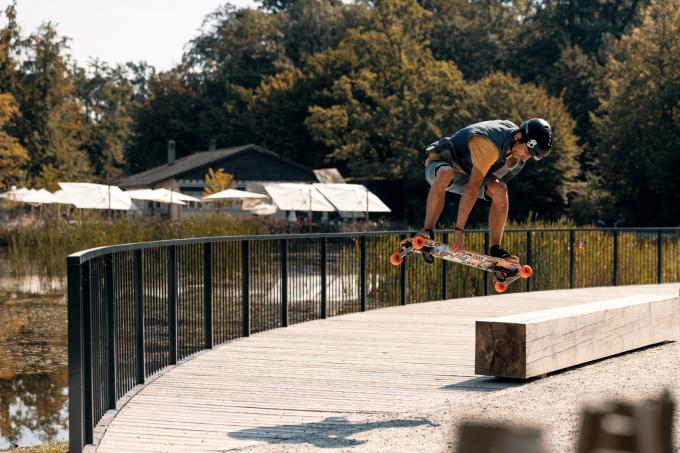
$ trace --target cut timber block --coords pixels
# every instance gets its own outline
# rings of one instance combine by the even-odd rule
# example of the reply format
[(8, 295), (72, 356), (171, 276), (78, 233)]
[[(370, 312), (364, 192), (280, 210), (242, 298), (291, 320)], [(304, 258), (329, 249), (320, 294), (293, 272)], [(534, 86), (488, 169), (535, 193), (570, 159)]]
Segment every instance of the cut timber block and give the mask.
[(680, 298), (654, 295), (636, 295), (627, 297), (565, 307), (506, 316), (476, 322), (475, 374), (525, 379), (654, 344), (680, 339)]

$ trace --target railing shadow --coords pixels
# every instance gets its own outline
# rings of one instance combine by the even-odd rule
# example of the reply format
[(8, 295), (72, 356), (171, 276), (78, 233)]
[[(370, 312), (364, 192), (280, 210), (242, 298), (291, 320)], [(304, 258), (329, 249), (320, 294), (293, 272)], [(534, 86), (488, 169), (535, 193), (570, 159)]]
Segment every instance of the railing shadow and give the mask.
[(344, 448), (366, 444), (368, 440), (355, 439), (351, 437), (357, 434), (377, 429), (396, 428), (408, 428), (425, 425), (430, 426), (439, 426), (426, 418), (410, 419), (400, 419), (362, 423), (352, 423), (344, 417), (328, 417), (322, 421), (290, 425), (278, 425), (245, 429), (227, 434), (231, 437), (240, 440), (256, 440), (274, 444), (299, 444), (308, 443), (317, 448)]

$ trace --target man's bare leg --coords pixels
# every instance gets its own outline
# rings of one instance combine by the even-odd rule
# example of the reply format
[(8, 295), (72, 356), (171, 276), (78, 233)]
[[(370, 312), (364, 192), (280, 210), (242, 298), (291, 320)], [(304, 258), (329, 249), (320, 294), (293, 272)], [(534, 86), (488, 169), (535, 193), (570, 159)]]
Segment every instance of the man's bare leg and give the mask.
[(443, 210), (445, 202), (446, 190), (453, 177), (453, 169), (450, 167), (441, 167), (437, 172), (434, 184), (431, 187), (427, 198), (426, 211), (424, 225), (424, 229), (428, 229), (433, 230)]

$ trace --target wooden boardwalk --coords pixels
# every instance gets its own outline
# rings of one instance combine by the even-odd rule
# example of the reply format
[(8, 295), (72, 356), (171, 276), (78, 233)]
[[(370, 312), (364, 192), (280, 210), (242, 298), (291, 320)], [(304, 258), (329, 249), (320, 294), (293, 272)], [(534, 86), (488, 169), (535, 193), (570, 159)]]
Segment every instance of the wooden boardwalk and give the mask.
[(567, 290), (514, 294), (434, 302), (382, 309), (311, 322), (257, 334), (219, 347), (199, 355), (161, 375), (131, 398), (107, 426), (97, 452), (172, 451), (220, 451), (262, 443), (272, 439), (292, 438), (310, 430), (332, 429), (341, 417), (351, 414), (395, 414), (442, 404), (458, 390), (488, 390), (515, 384), (474, 374), (474, 320), (591, 302), (636, 294), (661, 294), (678, 296), (679, 284)]

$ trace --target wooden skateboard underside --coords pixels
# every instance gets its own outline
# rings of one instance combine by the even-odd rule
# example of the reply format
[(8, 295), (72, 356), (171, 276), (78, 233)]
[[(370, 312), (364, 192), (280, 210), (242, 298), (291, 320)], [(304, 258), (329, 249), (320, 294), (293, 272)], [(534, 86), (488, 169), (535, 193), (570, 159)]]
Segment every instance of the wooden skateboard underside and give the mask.
[(435, 257), (458, 263), (489, 272), (493, 273), (496, 280), (495, 289), (500, 292), (507, 290), (507, 285), (520, 278), (528, 278), (533, 272), (527, 264), (523, 266), (517, 262), (466, 251), (458, 252), (453, 252), (447, 244), (419, 237), (402, 240), (400, 245), (401, 251), (393, 254), (390, 258), (390, 262), (395, 265), (401, 264), (404, 256), (414, 253)]

